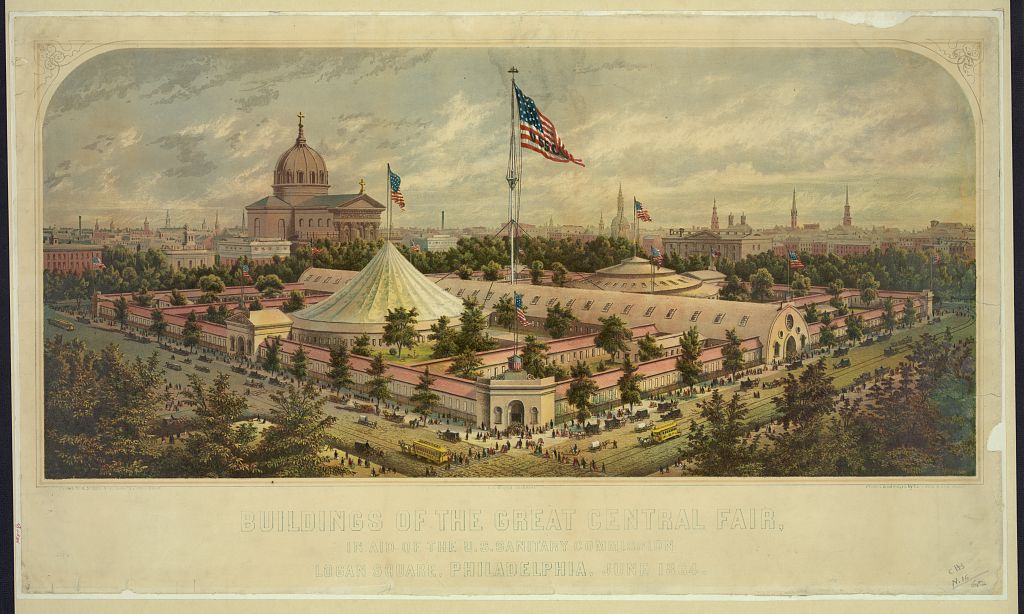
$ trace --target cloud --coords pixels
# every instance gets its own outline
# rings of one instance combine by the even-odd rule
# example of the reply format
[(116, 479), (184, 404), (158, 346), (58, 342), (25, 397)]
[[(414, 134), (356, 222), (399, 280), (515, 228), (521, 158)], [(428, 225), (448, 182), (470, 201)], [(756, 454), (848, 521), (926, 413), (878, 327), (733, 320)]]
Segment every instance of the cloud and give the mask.
[(164, 175), (170, 177), (195, 177), (207, 175), (216, 169), (217, 165), (208, 159), (205, 152), (199, 149), (199, 144), (203, 141), (203, 137), (199, 135), (176, 134), (163, 136), (149, 143), (166, 150), (173, 150), (180, 165), (164, 170)]

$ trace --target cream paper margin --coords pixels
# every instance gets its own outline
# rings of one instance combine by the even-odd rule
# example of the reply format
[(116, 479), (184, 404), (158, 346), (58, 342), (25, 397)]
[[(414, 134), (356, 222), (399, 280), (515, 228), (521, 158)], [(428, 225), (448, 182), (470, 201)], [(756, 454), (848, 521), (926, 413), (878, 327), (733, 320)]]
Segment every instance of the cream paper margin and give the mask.
[[(660, 12), (584, 14), (579, 4), (562, 14), (253, 15), (171, 14), (163, 17), (31, 13), (82, 7), (37, 2), (8, 5), (8, 38), (12, 289), (12, 357), (14, 366), (17, 584), (25, 611), (49, 611), (56, 605), (89, 612), (114, 604), (127, 611), (196, 608), (212, 611), (296, 611), (319, 606), (309, 599), (274, 601), (304, 595), (331, 599), (326, 606), (432, 611), (456, 607), (491, 608), (509, 601), (413, 601), (410, 597), (520, 595), (521, 607), (551, 607), (537, 600), (559, 596), (559, 607), (584, 606), (573, 599), (603, 597), (635, 600), (619, 607), (656, 607), (657, 600), (678, 600), (672, 607), (701, 609), (832, 610), (860, 599), (899, 599), (861, 602), (887, 608), (924, 606), (933, 611), (1009, 611), (1016, 587), (1015, 530), (1012, 354), (1004, 341), (1012, 330), (1010, 250), (1009, 125), (1006, 19), (997, 12), (915, 17), (892, 27), (878, 28), (817, 17), (694, 15), (655, 5)], [(279, 480), (46, 482), (41, 477), (37, 440), (41, 409), (41, 255), (38, 248), (41, 224), (41, 118), (53, 89), (76, 65), (105, 50), (137, 46), (522, 46), (720, 46), (900, 46), (933, 58), (961, 83), (975, 107), (978, 142), (979, 322), (979, 472), (976, 479), (859, 480), (619, 479), (579, 482), (573, 480), (343, 481)], [(380, 513), (384, 529), (330, 533), (242, 533), (243, 511), (337, 509)], [(458, 545), (524, 540), (563, 540), (571, 543), (672, 541), (672, 552), (632, 553), (503, 554), (403, 552), (403, 546), (452, 540)], [(705, 530), (662, 532), (590, 530), (589, 514), (633, 508), (699, 510)], [(485, 561), (581, 561), (593, 577), (466, 578), (447, 575), (452, 561)], [(497, 531), (493, 514), (513, 509), (575, 514), (573, 531)], [(782, 530), (716, 530), (713, 516), (719, 508), (771, 510)], [(482, 531), (439, 532), (432, 521), (437, 510), (480, 510)], [(372, 577), (374, 564), (433, 563), (446, 573), (441, 579)], [(358, 580), (316, 577), (317, 564), (356, 562), (366, 563), (370, 577)], [(344, 552), (349, 542), (392, 543), (396, 552), (356, 558)], [(607, 563), (649, 563), (652, 576), (601, 576)], [(657, 565), (670, 562), (696, 567), (696, 575), (657, 577)], [(215, 10), (207, 4), (147, 4), (147, 11)], [(985, 581), (984, 587), (951, 589), (951, 579), (962, 571)], [(399, 532), (395, 521), (421, 510), (424, 529)], [(181, 602), (174, 596), (228, 597), (261, 596), (267, 600)], [(976, 44), (978, 62), (967, 66), (955, 49)], [(147, 603), (99, 600), (117, 595), (158, 598)], [(382, 597), (391, 601), (336, 601), (347, 596)], [(91, 4), (95, 9), (126, 10), (127, 4)], [(256, 3), (243, 7), (252, 13), (270, 8)], [(799, 594), (827, 601), (792, 601)]]

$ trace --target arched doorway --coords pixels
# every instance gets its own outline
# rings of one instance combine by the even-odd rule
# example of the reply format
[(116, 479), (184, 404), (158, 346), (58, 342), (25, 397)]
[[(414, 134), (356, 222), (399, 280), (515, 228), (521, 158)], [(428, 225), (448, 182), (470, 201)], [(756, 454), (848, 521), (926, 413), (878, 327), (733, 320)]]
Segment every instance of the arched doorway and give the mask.
[(539, 409), (536, 407), (532, 407), (530, 417), (530, 424), (535, 425), (539, 423)]
[(509, 424), (524, 424), (525, 418), (525, 409), (524, 404), (520, 401), (516, 400), (509, 403), (508, 407), (509, 413)]
[(785, 356), (786, 360), (794, 360), (797, 356), (797, 350), (796, 341), (793, 336), (789, 336), (786, 341), (785, 352)]
[(779, 358), (780, 356), (781, 347), (779, 342), (775, 342), (773, 348), (773, 358)]

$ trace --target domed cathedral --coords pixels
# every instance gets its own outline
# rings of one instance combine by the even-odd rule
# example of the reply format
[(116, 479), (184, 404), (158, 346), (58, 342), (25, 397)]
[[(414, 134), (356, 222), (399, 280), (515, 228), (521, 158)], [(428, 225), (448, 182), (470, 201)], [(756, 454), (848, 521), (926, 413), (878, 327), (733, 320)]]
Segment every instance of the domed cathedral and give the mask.
[(321, 154), (308, 145), (304, 133), (303, 115), (300, 111), (298, 115), (298, 134), (293, 146), (280, 155), (273, 172), (272, 194), (245, 207), (250, 237), (257, 239), (273, 239), (306, 242), (321, 238), (348, 241), (356, 239), (375, 240), (380, 236), (381, 215), (385, 206), (365, 193), (365, 182), (360, 180), (359, 192), (354, 194), (329, 194), (329, 172)]

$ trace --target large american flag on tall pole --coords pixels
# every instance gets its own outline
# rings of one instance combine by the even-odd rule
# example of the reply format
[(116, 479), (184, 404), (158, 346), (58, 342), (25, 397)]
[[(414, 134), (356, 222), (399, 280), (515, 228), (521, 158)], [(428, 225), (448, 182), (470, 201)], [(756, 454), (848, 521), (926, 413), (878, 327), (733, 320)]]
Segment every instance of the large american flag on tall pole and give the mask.
[(393, 203), (398, 205), (400, 209), (405, 210), (405, 202), (404, 197), (400, 189), (401, 179), (398, 175), (391, 170), (390, 166), (388, 166), (388, 172), (389, 184), (391, 195), (391, 199)]
[(517, 85), (513, 84), (517, 100), (519, 113), (521, 147), (538, 153), (550, 160), (557, 162), (566, 163), (570, 162), (581, 166), (585, 166), (582, 160), (578, 159), (568, 152), (558, 136), (554, 125), (545, 115), (541, 113), (532, 99), (524, 94)]
[(525, 327), (529, 326), (529, 321), (526, 315), (523, 305), (522, 295), (518, 293), (514, 293), (514, 302), (516, 311), (516, 315), (519, 325)]

